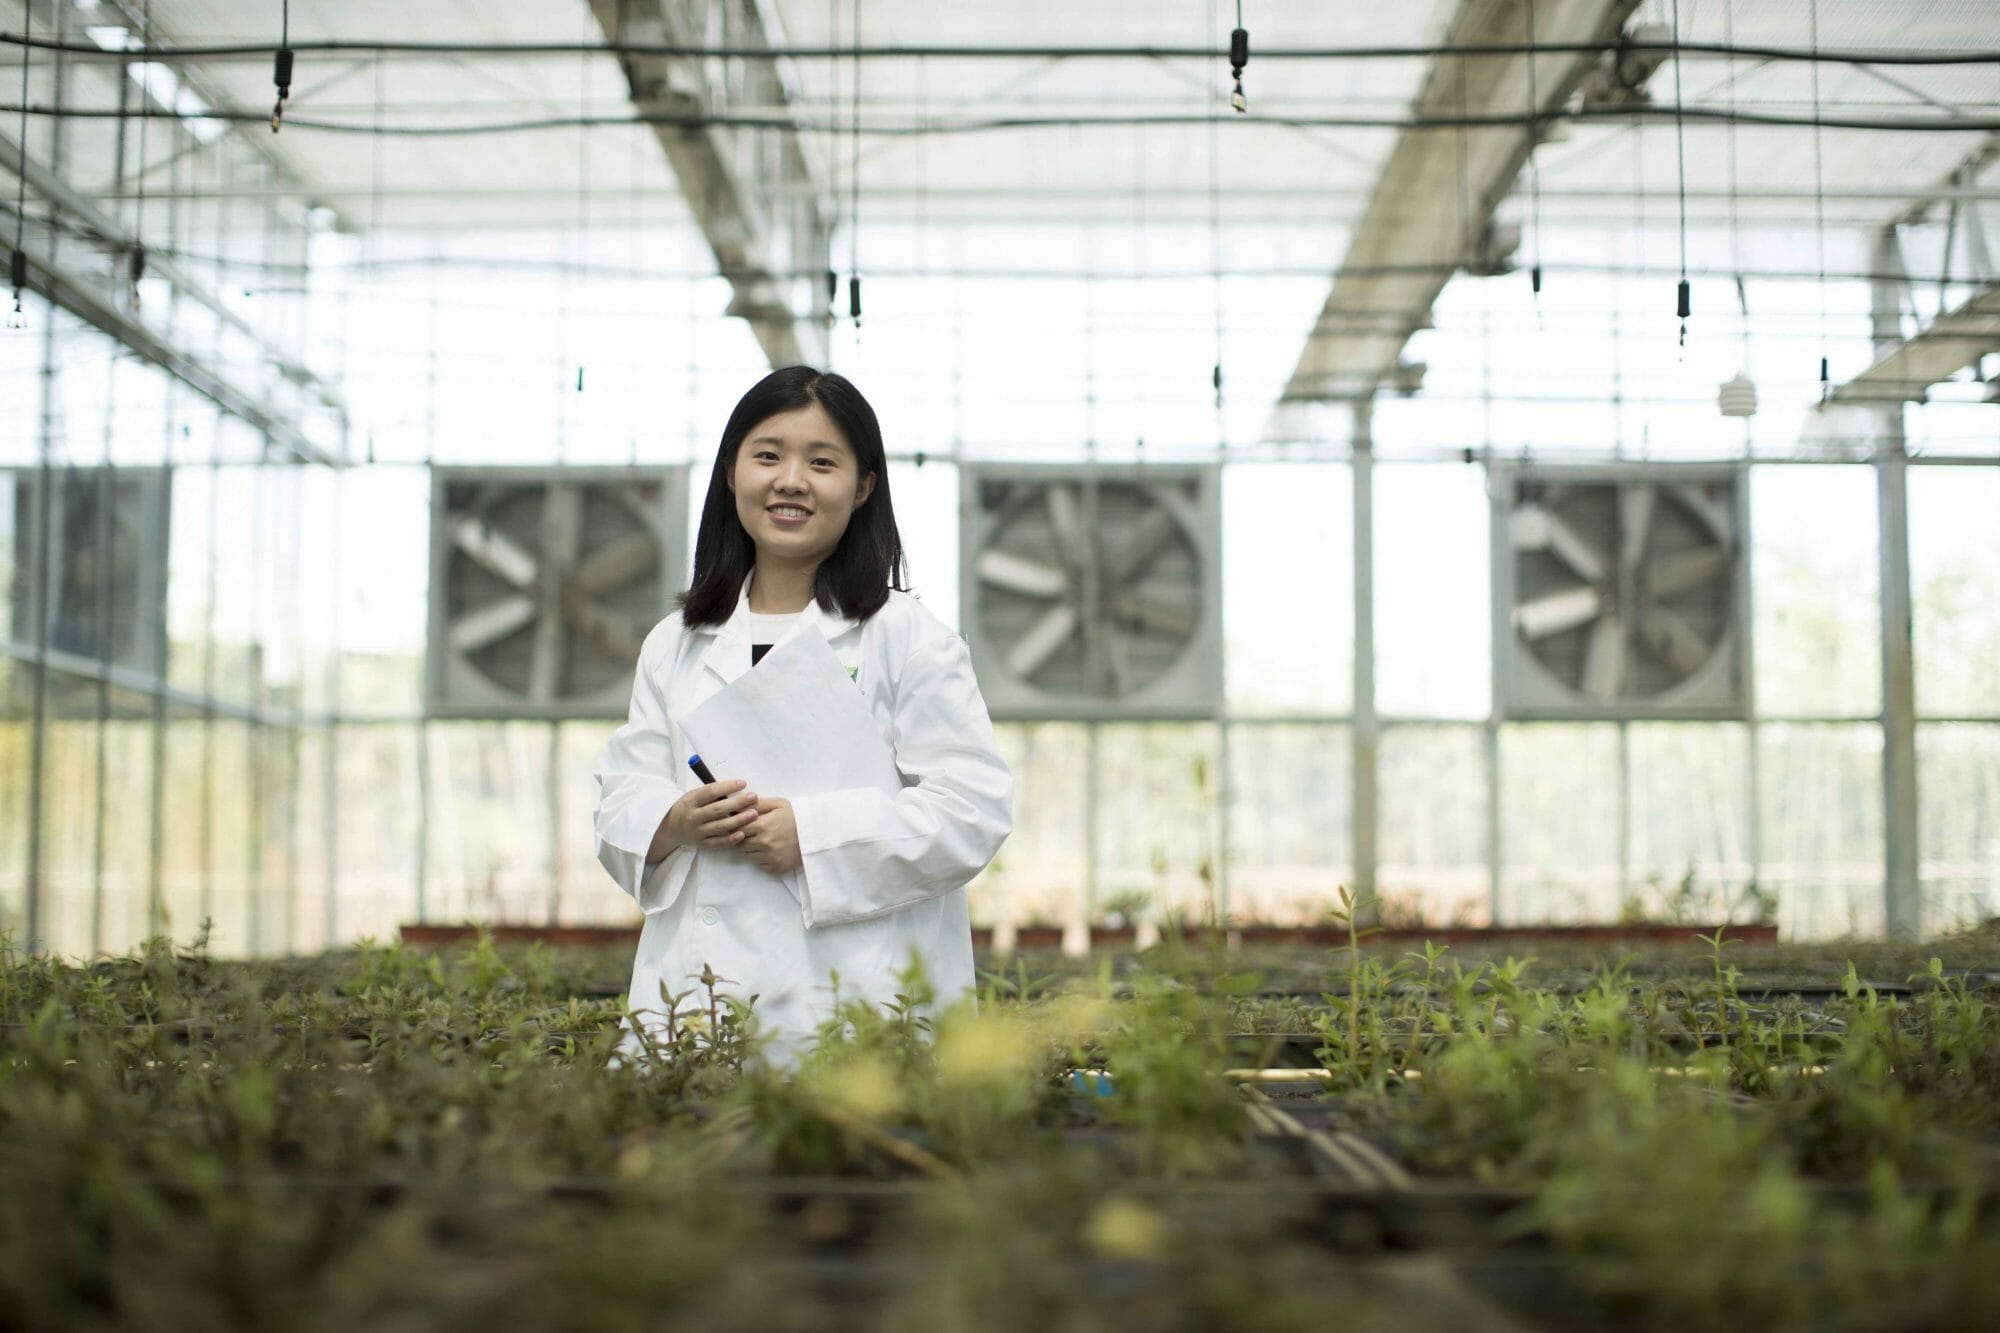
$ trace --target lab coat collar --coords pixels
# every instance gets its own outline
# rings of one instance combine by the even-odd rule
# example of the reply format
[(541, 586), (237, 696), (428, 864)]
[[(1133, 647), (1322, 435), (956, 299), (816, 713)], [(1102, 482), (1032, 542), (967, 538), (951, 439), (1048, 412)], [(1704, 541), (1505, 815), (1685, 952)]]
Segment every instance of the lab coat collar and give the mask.
[[(722, 625), (705, 627), (699, 631), (713, 635), (713, 640), (702, 656), (702, 664), (726, 683), (731, 682), (750, 668), (750, 632), (748, 590), (755, 571), (746, 576), (739, 590), (738, 602), (730, 617)], [(860, 622), (823, 607), (815, 597), (804, 610), (800, 624), (814, 624), (829, 643), (858, 627)]]

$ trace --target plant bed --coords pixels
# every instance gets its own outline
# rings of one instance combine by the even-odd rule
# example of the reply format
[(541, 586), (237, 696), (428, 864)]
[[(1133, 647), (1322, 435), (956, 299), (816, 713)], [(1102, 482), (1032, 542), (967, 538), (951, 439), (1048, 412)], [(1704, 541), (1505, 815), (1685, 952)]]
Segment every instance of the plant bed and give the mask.
[[(1450, 926), (1376, 928), (1361, 935), (1361, 946), (1368, 949), (1421, 947), (1426, 942), (1456, 948), (1532, 943), (1571, 944), (1598, 947), (1692, 944), (1719, 931), (1729, 940), (1756, 945), (1776, 945), (1778, 937), (1776, 924), (1680, 924), (1645, 922), (1612, 924), (1562, 924), (1479, 927)], [(1348, 927), (1335, 924), (1289, 926), (1249, 923), (1227, 928), (1230, 943), (1262, 947), (1336, 948), (1350, 944)], [(1016, 931), (1016, 951), (1054, 951), (1063, 945), (1064, 929), (1053, 926), (1022, 926)], [(1094, 949), (1130, 949), (1135, 941), (1134, 928), (1093, 925), (1089, 936)], [(973, 948), (984, 953), (992, 949), (994, 933), (991, 927), (974, 927)], [(1178, 933), (1189, 944), (1198, 943), (1215, 933), (1210, 927), (1184, 926)]]
[(553, 947), (574, 948), (636, 947), (641, 925), (562, 925), (447, 923), (405, 923), (400, 928), (400, 938), (405, 945), (430, 948), (474, 943), (482, 929), (487, 930), (497, 944), (525, 944), (538, 941)]

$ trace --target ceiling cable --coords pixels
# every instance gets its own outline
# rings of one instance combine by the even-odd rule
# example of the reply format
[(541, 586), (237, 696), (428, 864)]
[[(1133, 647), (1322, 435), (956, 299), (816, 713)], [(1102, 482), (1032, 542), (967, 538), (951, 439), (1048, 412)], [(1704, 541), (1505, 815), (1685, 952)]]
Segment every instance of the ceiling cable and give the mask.
[(24, 246), (24, 228), (27, 214), (25, 204), (27, 172), (25, 164), (28, 148), (27, 110), (29, 87), (29, 63), (30, 47), (26, 39), (32, 30), (32, 0), (26, 0), (23, 19), (24, 24), (21, 63), (21, 121), (19, 133), (20, 150), (23, 160), (17, 184), (15, 243), (10, 255), (10, 280), (13, 291), (13, 305), (6, 325), (11, 329), (25, 328), (26, 322), (23, 301), (24, 290), (27, 284), (27, 264)]
[[(1679, 345), (1683, 358), (1687, 337), (1687, 322), (1691, 313), (1691, 288), (1687, 275), (1687, 200), (1682, 81), (1682, 61), (1676, 56), (1674, 60), (1674, 83), (1677, 174), (1679, 262), (1680, 276), (1677, 291), (1677, 312), (1679, 320)], [(1673, 36), (1677, 44), (1680, 36), (1679, 0), (1672, 0)]]
[(851, 141), (849, 180), (849, 317), (858, 336), (862, 318), (862, 294), (859, 257), (861, 71), (859, 54), (861, 39), (861, 0), (852, 0), (850, 19), (851, 35), (857, 53), (851, 71), (850, 106)]
[[(486, 56), (563, 58), (579, 54), (707, 60), (788, 61), (819, 58), (1001, 60), (1209, 60), (1213, 46), (1038, 46), (1016, 45), (951, 46), (917, 45), (788, 47), (614, 42), (455, 42), (330, 40), (292, 45), (294, 53), (352, 56), (398, 55), (416, 58)], [(1294, 47), (1259, 50), (1262, 60), (1434, 60), (1442, 58), (1503, 58), (1528, 54), (1598, 56), (1657, 52), (1704, 57), (1739, 57), (1773, 62), (1905, 66), (2000, 65), (2000, 49), (1913, 50), (1904, 48), (1826, 50), (1731, 43), (1690, 43), (1683, 46), (1622, 36), (1611, 40), (1537, 43), (1532, 49), (1522, 42), (1340, 47)], [(0, 33), (0, 45), (26, 45), (38, 50), (82, 56), (99, 63), (133, 60), (132, 56), (86, 43)], [(178, 45), (174, 52), (177, 59), (261, 59), (271, 52), (269, 44)]]
[(270, 125), (273, 134), (278, 134), (285, 103), (289, 99), (294, 63), (294, 53), (289, 44), (289, 0), (281, 0), (281, 42), (275, 54), (274, 81), (276, 88), (276, 99), (271, 116)]
[[(1821, 100), (1818, 62), (1811, 63), (1811, 104), (1814, 112), (1812, 138), (1814, 177), (1815, 229), (1819, 278), (1821, 353), (1819, 360), (1819, 380), (1821, 401), (1825, 402), (1831, 395), (1830, 361), (1825, 349), (1824, 332), (1827, 319), (1826, 284), (1826, 234), (1825, 230), (1822, 137), (1818, 121)], [(1811, 50), (1818, 51), (1818, 0), (1809, 0), (1808, 12)]]
[[(148, 132), (150, 115), (141, 119), (138, 137), (138, 164), (135, 179), (134, 233), (132, 246), (127, 257), (127, 283), (131, 307), (135, 312), (141, 308), (141, 281), (145, 274), (148, 256), (143, 237), (146, 208), (145, 188), (148, 171)], [(151, 50), (150, 0), (144, 0), (141, 16), (141, 42), (144, 49)], [(141, 110), (145, 110), (145, 99), (152, 94), (142, 80)]]
[(1537, 27), (1535, 0), (1527, 0), (1526, 13), (1528, 53), (1526, 71), (1529, 120), (1528, 133), (1528, 163), (1530, 179), (1531, 251), (1530, 283), (1539, 322), (1540, 308), (1539, 299), (1543, 284), (1542, 249), (1541, 187), (1537, 152), (1541, 136), (1535, 45)]
[(1236, 0), (1236, 26), (1232, 31), (1230, 39), (1230, 64), (1234, 83), (1231, 101), (1232, 109), (1239, 114), (1247, 113), (1247, 104), (1243, 87), (1242, 76), (1249, 58), (1249, 40), (1247, 31), (1243, 25), (1242, 0)]

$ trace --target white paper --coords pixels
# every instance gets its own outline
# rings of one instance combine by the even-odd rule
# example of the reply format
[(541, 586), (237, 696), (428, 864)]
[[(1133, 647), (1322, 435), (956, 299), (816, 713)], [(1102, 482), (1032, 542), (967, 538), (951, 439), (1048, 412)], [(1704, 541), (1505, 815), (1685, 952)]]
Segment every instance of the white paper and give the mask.
[(816, 626), (806, 623), (766, 653), (761, 661), (680, 719), (681, 728), (717, 780), (743, 779), (759, 796), (786, 797), (814, 795), (851, 788), (873, 788), (892, 795), (904, 787), (890, 746), (863, 695)]

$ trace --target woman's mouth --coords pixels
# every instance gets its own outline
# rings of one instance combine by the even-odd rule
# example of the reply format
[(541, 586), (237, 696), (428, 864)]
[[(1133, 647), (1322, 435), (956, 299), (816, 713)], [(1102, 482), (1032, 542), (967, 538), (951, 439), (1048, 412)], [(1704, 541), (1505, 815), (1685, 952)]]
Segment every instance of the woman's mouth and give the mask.
[(799, 506), (782, 505), (767, 507), (767, 512), (775, 522), (782, 526), (800, 526), (811, 517), (811, 512)]

